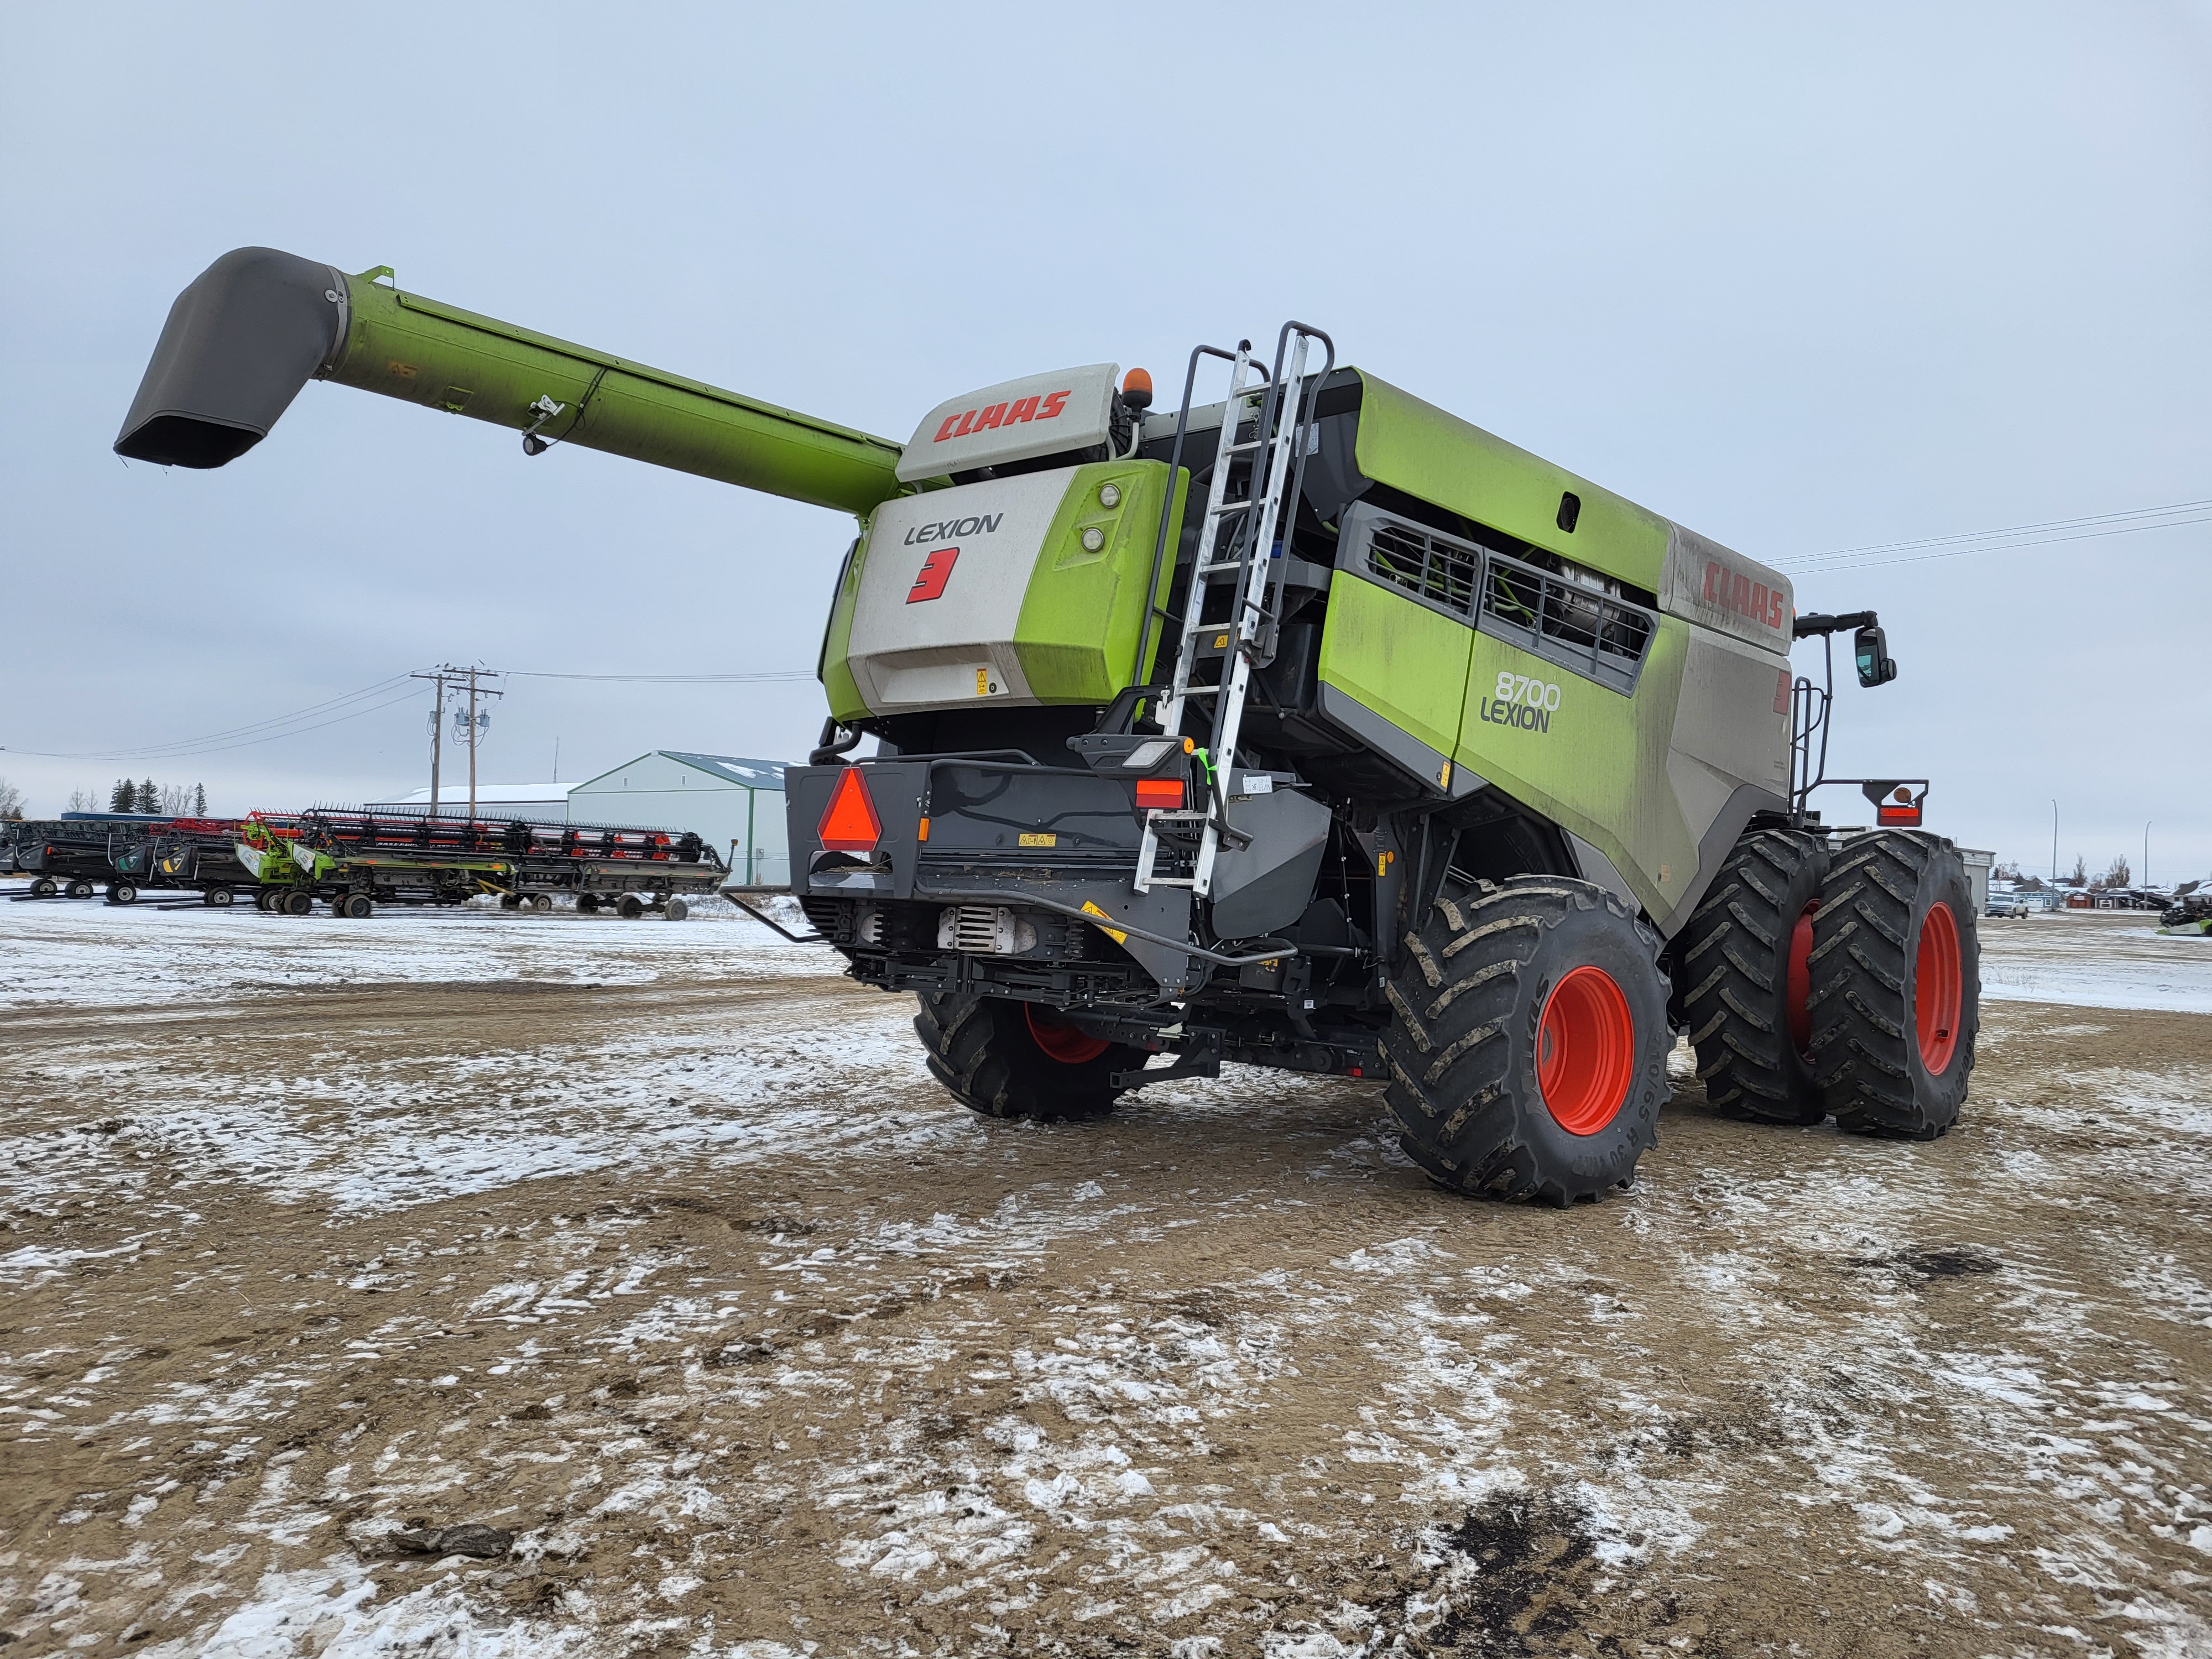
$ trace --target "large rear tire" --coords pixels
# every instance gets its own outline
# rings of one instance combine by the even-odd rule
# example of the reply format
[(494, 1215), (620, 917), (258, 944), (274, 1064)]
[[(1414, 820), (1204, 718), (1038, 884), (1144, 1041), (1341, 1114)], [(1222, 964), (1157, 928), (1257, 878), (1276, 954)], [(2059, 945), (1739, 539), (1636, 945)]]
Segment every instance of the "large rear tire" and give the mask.
[(1723, 1110), (1771, 1123), (1817, 1125), (1829, 1114), (1826, 1095), (1810, 1065), (1809, 963), (1814, 927), (1831, 860), (1826, 842), (1811, 835), (1761, 829), (1739, 841), (1683, 933), (1675, 972), (1691, 985), (1681, 1002), (1710, 1103)]
[(1937, 1139), (1954, 1125), (1966, 1094), (1978, 1026), (1978, 946), (1972, 891), (1961, 856), (1949, 842), (1931, 835), (1884, 830), (1855, 836), (1842, 848), (1826, 879), (1811, 952), (1812, 1063), (1832, 1110), (1844, 1130), (1920, 1140)]
[(982, 1115), (1000, 1119), (1084, 1120), (1102, 1117), (1112, 1110), (1124, 1091), (1112, 1085), (1113, 1073), (1140, 1068), (1147, 1057), (1143, 1049), (1091, 1036), (1036, 1005), (997, 998), (921, 994), (915, 1028), (928, 1053), (928, 1070), (957, 1099)]
[(1401, 1147), (1437, 1183), (1455, 1191), (1511, 1200), (1540, 1199), (1563, 1207), (1630, 1184), (1639, 1157), (1656, 1142), (1657, 1115), (1668, 1097), (1668, 982), (1657, 963), (1658, 939), (1618, 896), (1592, 884), (1547, 876), (1519, 876), (1458, 900), (1441, 899), (1407, 940), (1407, 958), (1386, 989), (1396, 1017), (1381, 1041), (1389, 1106), (1401, 1126)]

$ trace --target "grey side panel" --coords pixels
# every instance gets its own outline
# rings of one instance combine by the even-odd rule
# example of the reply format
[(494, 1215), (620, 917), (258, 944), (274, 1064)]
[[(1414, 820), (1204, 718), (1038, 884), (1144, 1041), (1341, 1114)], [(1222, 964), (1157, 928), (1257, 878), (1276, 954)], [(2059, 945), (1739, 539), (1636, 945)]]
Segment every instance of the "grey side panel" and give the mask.
[(1291, 789), (1270, 793), (1229, 798), (1226, 816), (1230, 826), (1254, 837), (1249, 847), (1231, 848), (1225, 842), (1212, 877), (1210, 919), (1216, 935), (1224, 939), (1256, 939), (1291, 925), (1304, 913), (1311, 900), (1331, 822), (1327, 806)]
[(347, 308), (345, 278), (331, 267), (269, 248), (247, 246), (222, 256), (178, 296), (113, 448), (126, 458), (201, 469), (218, 467), (235, 459), (265, 436), (302, 387), (344, 343)]
[(1790, 648), (1794, 594), (1790, 579), (1776, 570), (1668, 520), (1668, 548), (1663, 564), (1659, 594), (1662, 609), (1668, 613), (1786, 655)]
[(1706, 892), (1753, 815), (1761, 811), (1786, 811), (1789, 804), (1783, 798), (1754, 786), (1744, 785), (1735, 790), (1699, 842), (1697, 875), (1679, 902), (1666, 915), (1651, 919), (1662, 935), (1670, 939), (1686, 923)]

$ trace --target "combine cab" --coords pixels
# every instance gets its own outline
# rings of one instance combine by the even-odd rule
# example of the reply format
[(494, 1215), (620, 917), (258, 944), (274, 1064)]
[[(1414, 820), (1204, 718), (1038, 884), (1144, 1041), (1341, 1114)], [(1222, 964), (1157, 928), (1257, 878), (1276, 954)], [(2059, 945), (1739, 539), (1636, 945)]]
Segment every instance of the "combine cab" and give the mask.
[[(1666, 1055), (1686, 1035), (1716, 1103), (1749, 1118), (1927, 1139), (1955, 1121), (1974, 1056), (1977, 923), (1956, 849), (1917, 827), (1923, 795), (1883, 800), (1878, 830), (1837, 847), (1807, 808), (1826, 692), (1792, 676), (1794, 639), (1853, 624), (1863, 684), (1894, 674), (1874, 618), (1798, 618), (1781, 574), (1337, 360), (1326, 333), (1286, 324), (1271, 349), (1198, 347), (1174, 412), (1153, 410), (1150, 377), (1106, 363), (1024, 378), (946, 400), (901, 446), (462, 311), (269, 250), (240, 250), (181, 295), (116, 447), (148, 460), (218, 466), (259, 441), (308, 378), (325, 378), (520, 429), (526, 455), (577, 443), (854, 513), (860, 526), (838, 572), (819, 665), (830, 714), (811, 763), (786, 775), (794, 892), (856, 979), (914, 996), (930, 1069), (960, 1101), (991, 1117), (1097, 1115), (1130, 1090), (1241, 1062), (1379, 1079), (1413, 1159), (1453, 1190), (1570, 1204), (1628, 1183), (1668, 1094)], [(1229, 377), (1221, 402), (1194, 401), (1208, 358)]]

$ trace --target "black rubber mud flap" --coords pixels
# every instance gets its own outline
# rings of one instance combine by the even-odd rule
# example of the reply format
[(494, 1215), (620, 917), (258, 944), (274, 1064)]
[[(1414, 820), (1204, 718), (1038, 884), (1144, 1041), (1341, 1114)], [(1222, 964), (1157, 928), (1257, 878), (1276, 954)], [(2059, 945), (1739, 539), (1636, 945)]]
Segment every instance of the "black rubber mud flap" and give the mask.
[(1741, 838), (1680, 936), (1674, 960), (1676, 981), (1687, 984), (1681, 1000), (1711, 1104), (1729, 1115), (1792, 1126), (1820, 1123), (1828, 1114), (1826, 1095), (1810, 1065), (1809, 963), (1814, 922), (1831, 859), (1826, 842), (1808, 834), (1762, 829)]
[(1811, 949), (1812, 1066), (1840, 1127), (1856, 1132), (1922, 1140), (1938, 1139), (1955, 1124), (1967, 1092), (1978, 1027), (1978, 922), (1963, 860), (1951, 842), (1930, 834), (1879, 830), (1846, 841), (1826, 878)]
[(1658, 938), (1620, 897), (1593, 884), (1553, 876), (1520, 876), (1436, 904), (1418, 931), (1407, 935), (1405, 962), (1386, 990), (1396, 1017), (1382, 1040), (1389, 1103), (1402, 1127), (1401, 1148), (1439, 1184), (1459, 1192), (1507, 1199), (1540, 1199), (1564, 1206), (1629, 1184), (1641, 1154), (1656, 1142), (1658, 1114), (1671, 1093), (1667, 1078), (1668, 981), (1657, 963)]
[(922, 994), (914, 1027), (928, 1053), (928, 1069), (960, 1102), (985, 1116), (1004, 1119), (1078, 1120), (1100, 1118), (1111, 1111), (1125, 1091), (1114, 1083), (1114, 1073), (1141, 1068), (1148, 1057), (1143, 1049), (1089, 1036), (1043, 1007), (1007, 999)]

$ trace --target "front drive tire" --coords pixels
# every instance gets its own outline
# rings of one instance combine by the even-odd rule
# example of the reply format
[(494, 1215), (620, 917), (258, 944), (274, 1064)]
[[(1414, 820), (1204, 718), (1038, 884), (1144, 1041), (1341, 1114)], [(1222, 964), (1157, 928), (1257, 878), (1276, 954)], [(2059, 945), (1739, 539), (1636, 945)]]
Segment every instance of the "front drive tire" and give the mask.
[(1809, 963), (1814, 923), (1831, 860), (1826, 842), (1799, 832), (1762, 829), (1739, 841), (1681, 936), (1674, 971), (1690, 987), (1683, 994), (1683, 1009), (1710, 1103), (1726, 1112), (1778, 1124), (1816, 1125), (1829, 1113), (1826, 1095), (1810, 1065)]
[(1512, 1200), (1540, 1199), (1562, 1207), (1629, 1184), (1640, 1156), (1656, 1142), (1657, 1115), (1668, 1098), (1668, 981), (1657, 963), (1658, 939), (1617, 896), (1589, 883), (1547, 876), (1522, 876), (1436, 906), (1406, 940), (1407, 957), (1386, 990), (1395, 1017), (1382, 1040), (1389, 1103), (1401, 1127), (1401, 1147), (1439, 1184), (1457, 1192)]
[(1812, 968), (1813, 1066), (1841, 1128), (1917, 1141), (1938, 1139), (1954, 1125), (1966, 1097), (1978, 1026), (1978, 945), (1972, 891), (1961, 856), (1951, 843), (1933, 835), (1881, 830), (1851, 838), (1836, 856), (1814, 922)]
[(1143, 1049), (1088, 1036), (1036, 1005), (998, 998), (922, 994), (914, 1027), (928, 1053), (928, 1070), (957, 1100), (984, 1116), (1002, 1119), (1080, 1120), (1101, 1118), (1113, 1109), (1123, 1091), (1110, 1082), (1113, 1073), (1141, 1068), (1148, 1056)]

